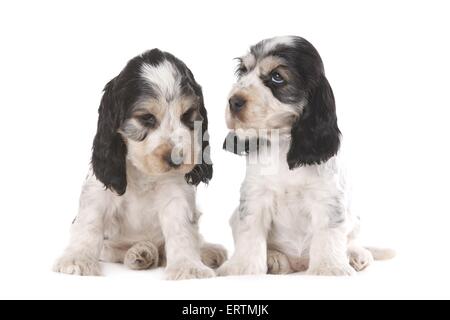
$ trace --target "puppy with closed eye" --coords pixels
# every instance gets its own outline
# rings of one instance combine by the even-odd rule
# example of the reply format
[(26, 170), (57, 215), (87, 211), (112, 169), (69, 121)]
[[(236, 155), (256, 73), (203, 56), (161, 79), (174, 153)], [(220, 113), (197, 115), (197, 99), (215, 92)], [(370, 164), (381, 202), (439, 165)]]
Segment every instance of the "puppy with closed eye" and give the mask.
[(207, 183), (212, 177), (213, 170), (209, 157), (209, 146), (207, 138), (208, 121), (201, 88), (196, 82), (192, 73), (183, 62), (168, 53), (153, 49), (133, 58), (118, 75), (106, 85), (99, 109), (98, 126), (93, 145), (92, 169), (82, 189), (78, 215), (72, 225), (70, 242), (62, 257), (55, 263), (54, 270), (63, 273), (81, 275), (101, 275), (99, 261), (123, 263), (132, 269), (139, 270), (165, 265), (167, 279), (181, 279), (214, 277), (213, 268), (220, 266), (226, 258), (226, 252), (221, 246), (205, 243), (198, 231), (199, 212), (196, 207), (196, 186), (201, 182)]
[(366, 249), (357, 242), (359, 219), (349, 209), (347, 193), (337, 154), (340, 146), (341, 135), (338, 127), (333, 92), (324, 72), (323, 64), (318, 52), (309, 42), (300, 37), (288, 36), (264, 40), (251, 47), (250, 52), (241, 58), (237, 72), (238, 80), (231, 92), (226, 114), (227, 125), (232, 131), (225, 143), (225, 148), (236, 153), (248, 155), (246, 176), (241, 188), (240, 204), (230, 220), (235, 243), (235, 254), (219, 268), (218, 275), (262, 274), (267, 272), (276, 274), (306, 271), (313, 275), (350, 275), (367, 267), (374, 258), (382, 259), (391, 257), (393, 253), (388, 250)]

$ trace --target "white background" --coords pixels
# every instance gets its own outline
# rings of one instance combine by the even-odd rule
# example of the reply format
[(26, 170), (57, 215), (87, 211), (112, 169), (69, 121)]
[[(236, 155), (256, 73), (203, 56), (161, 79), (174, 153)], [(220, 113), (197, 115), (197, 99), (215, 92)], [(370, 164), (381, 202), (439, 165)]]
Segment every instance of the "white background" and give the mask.
[[(0, 205), (0, 298), (248, 298), (450, 298), (450, 224), (449, 195), (450, 80), (449, 9), (445, 1), (227, 1), (79, 1), (42, 1), (1, 1), (0, 8), (0, 103), (1, 108)], [(203, 88), (209, 119), (215, 175), (209, 186), (198, 189), (198, 203), (203, 212), (201, 230), (207, 240), (224, 244), (233, 249), (228, 219), (237, 204), (245, 167), (244, 160), (220, 149), (227, 132), (224, 119), (227, 94), (234, 80), (235, 57), (244, 54), (250, 45), (268, 37), (286, 34), (300, 35), (311, 41), (321, 53), (329, 80), (335, 93), (347, 162), (353, 188), (353, 209), (363, 217), (364, 243), (395, 248), (399, 254), (394, 260), (376, 263), (366, 271), (352, 278), (316, 278), (303, 275), (240, 277), (174, 282), (163, 281), (162, 270), (135, 272), (118, 265), (102, 265), (105, 277), (85, 278), (53, 274), (50, 268), (67, 243), (71, 221), (76, 215), (79, 192), (89, 165), (91, 147), (96, 128), (97, 110), (103, 86), (118, 73), (129, 59), (147, 49), (157, 47), (173, 53), (188, 65)]]

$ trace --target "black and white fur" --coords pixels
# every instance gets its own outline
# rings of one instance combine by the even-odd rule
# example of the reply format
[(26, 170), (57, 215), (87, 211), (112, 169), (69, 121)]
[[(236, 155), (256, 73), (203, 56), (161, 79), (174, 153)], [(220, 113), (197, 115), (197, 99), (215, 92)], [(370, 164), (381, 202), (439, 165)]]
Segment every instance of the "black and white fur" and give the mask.
[[(325, 75), (322, 61), (316, 49), (305, 39), (293, 36), (268, 39), (253, 46), (248, 54), (239, 59), (238, 80), (232, 90), (227, 111), (227, 125), (241, 141), (258, 138), (261, 128), (268, 134), (270, 145), (267, 149), (248, 150), (246, 177), (242, 185), (240, 204), (231, 219), (231, 224), (235, 242), (235, 251), (233, 256), (219, 268), (218, 275), (231, 275), (277, 273), (288, 273), (307, 270), (311, 275), (352, 275), (355, 270), (362, 270), (370, 264), (373, 258), (386, 258), (392, 255), (390, 251), (373, 251), (374, 255), (357, 242), (359, 219), (351, 213), (338, 155), (341, 137), (338, 126), (333, 92)], [(235, 152), (236, 147), (232, 145), (227, 148)]]
[[(82, 189), (78, 214), (72, 226), (70, 243), (62, 256), (53, 267), (55, 271), (69, 274), (84, 275), (101, 275), (99, 260), (124, 263), (129, 267), (137, 270), (166, 265), (166, 275), (168, 279), (204, 278), (214, 276), (213, 268), (217, 268), (226, 258), (226, 252), (221, 246), (205, 243), (198, 231), (198, 221), (200, 214), (196, 208), (196, 186), (201, 182), (207, 183), (212, 177), (212, 165), (209, 158), (209, 144), (205, 137), (208, 127), (207, 114), (203, 101), (202, 90), (185, 64), (170, 54), (154, 49), (133, 58), (119, 74), (106, 85), (99, 109), (98, 127), (93, 145), (92, 168)], [(196, 137), (195, 123), (199, 130), (200, 137)]]

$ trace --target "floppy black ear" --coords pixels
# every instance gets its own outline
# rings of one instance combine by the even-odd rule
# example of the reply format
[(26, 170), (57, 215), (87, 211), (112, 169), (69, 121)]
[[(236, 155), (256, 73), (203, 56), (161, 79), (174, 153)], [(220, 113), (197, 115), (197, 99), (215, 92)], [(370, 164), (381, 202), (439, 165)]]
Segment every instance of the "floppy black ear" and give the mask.
[(196, 137), (202, 139), (202, 163), (195, 165), (192, 171), (186, 174), (185, 177), (186, 180), (189, 184), (197, 186), (201, 182), (208, 183), (212, 177), (213, 173), (213, 168), (212, 163), (210, 157), (210, 153), (209, 138), (207, 130), (208, 130), (208, 124), (207, 111), (204, 104), (201, 88), (195, 88), (196, 93), (200, 98), (200, 105), (199, 110), (201, 115), (203, 119), (202, 126), (202, 137)]
[(308, 97), (308, 101), (296, 123), (293, 126), (291, 132), (291, 145), (287, 156), (287, 160), (290, 170), (300, 166), (305, 165), (318, 164), (325, 162), (337, 153), (340, 145), (340, 131), (338, 127), (337, 120), (334, 96), (331, 88), (325, 76), (321, 75), (319, 80), (316, 86), (310, 90)]
[(95, 176), (104, 184), (106, 188), (111, 189), (121, 196), (125, 193), (127, 184), (126, 173), (126, 159), (127, 147), (122, 137), (118, 132), (121, 120), (124, 112), (121, 107), (121, 102), (114, 87), (115, 85), (115, 78), (105, 86), (104, 92), (98, 112), (99, 113), (97, 129), (93, 144), (92, 165)]

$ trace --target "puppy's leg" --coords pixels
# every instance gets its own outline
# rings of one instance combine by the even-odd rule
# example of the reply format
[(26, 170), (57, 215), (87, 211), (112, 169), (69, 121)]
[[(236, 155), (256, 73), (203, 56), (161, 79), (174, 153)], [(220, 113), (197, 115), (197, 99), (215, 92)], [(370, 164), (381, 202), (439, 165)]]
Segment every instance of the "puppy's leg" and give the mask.
[[(310, 263), (308, 273), (312, 275), (345, 276), (353, 275), (355, 273), (354, 269), (350, 266), (347, 254), (347, 235), (344, 224), (345, 220), (343, 211), (336, 212), (336, 207), (317, 204), (314, 208), (312, 215), (312, 224), (313, 232), (310, 250)], [(337, 221), (332, 221), (330, 217), (332, 217)]]
[(158, 266), (159, 258), (159, 254), (158, 250), (154, 244), (150, 241), (142, 241), (133, 245), (126, 253), (124, 260), (124, 264), (131, 269), (136, 270), (142, 270), (147, 269)]
[(271, 215), (269, 207), (265, 205), (264, 201), (256, 201), (251, 203), (247, 202), (236, 211), (232, 217), (231, 222), (235, 244), (235, 251), (232, 257), (217, 270), (217, 274), (221, 276), (234, 275), (242, 275), (263, 274), (267, 274), (267, 236), (271, 221)]
[(103, 243), (103, 221), (105, 209), (101, 202), (101, 199), (94, 197), (87, 192), (83, 192), (80, 201), (80, 208), (79, 213), (71, 228), (71, 236), (69, 244), (62, 256), (58, 259), (53, 268), (54, 271), (69, 274), (86, 276), (101, 275), (99, 261), (99, 257)]
[(100, 260), (105, 262), (118, 263), (123, 263), (124, 261), (125, 256), (128, 250), (132, 245), (131, 243), (123, 242), (118, 242), (107, 240), (105, 240), (104, 243), (100, 256)]
[(295, 271), (291, 266), (288, 257), (284, 254), (279, 251), (275, 250), (270, 250), (269, 248), (267, 255), (267, 259), (268, 273), (271, 274), (287, 274), (295, 272)]
[(226, 249), (222, 246), (220, 245), (207, 243), (203, 243), (200, 249), (201, 251), (201, 259), (203, 263), (207, 266), (211, 268), (216, 269), (222, 265), (227, 259), (227, 253)]
[[(194, 208), (184, 198), (173, 198), (167, 206), (160, 212), (159, 216), (165, 240), (165, 247), (167, 263), (166, 272), (167, 279), (173, 280), (214, 277), (214, 271), (203, 264), (200, 255), (200, 239), (198, 231), (197, 219)], [(192, 204), (195, 203), (193, 199)]]

